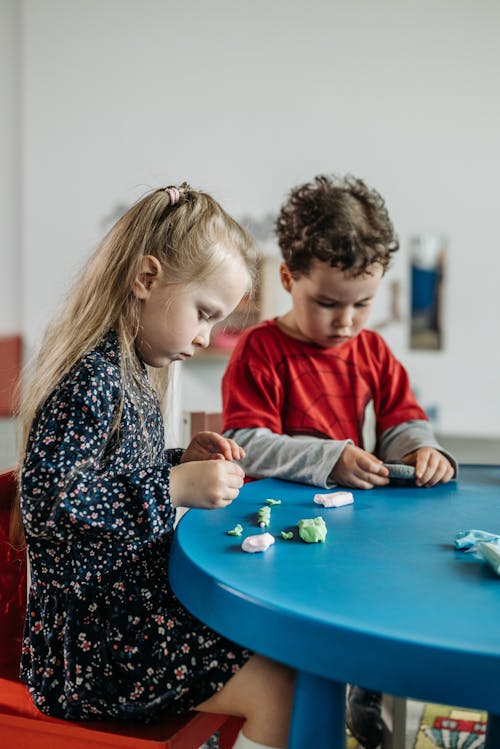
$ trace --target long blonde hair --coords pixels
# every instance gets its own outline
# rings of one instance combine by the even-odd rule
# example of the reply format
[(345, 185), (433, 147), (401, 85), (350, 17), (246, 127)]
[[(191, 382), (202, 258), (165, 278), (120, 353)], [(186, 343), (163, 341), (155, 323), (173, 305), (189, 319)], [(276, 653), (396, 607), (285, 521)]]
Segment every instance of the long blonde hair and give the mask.
[[(199, 281), (209, 275), (227, 256), (228, 250), (241, 258), (248, 270), (249, 286), (254, 278), (256, 263), (256, 249), (251, 237), (210, 195), (191, 188), (185, 183), (177, 189), (180, 195), (178, 202), (171, 204), (172, 189), (166, 188), (154, 190), (134, 204), (112, 227), (86, 265), (47, 329), (35, 362), (26, 373), (24, 390), (19, 411), (21, 434), (21, 446), (18, 468), (20, 474), (25, 455), (31, 426), (41, 408), (56, 386), (83, 355), (95, 347), (110, 328), (115, 330), (119, 339), (121, 376), (124, 390), (132, 391), (139, 380), (140, 364), (135, 352), (135, 340), (139, 330), (140, 303), (133, 294), (132, 287), (145, 255), (151, 255), (158, 259), (170, 283), (190, 283)], [(168, 368), (149, 372), (162, 403), (165, 397), (168, 383)], [(11, 524), (11, 535), (14, 543), (19, 544), (23, 541), (19, 496)]]

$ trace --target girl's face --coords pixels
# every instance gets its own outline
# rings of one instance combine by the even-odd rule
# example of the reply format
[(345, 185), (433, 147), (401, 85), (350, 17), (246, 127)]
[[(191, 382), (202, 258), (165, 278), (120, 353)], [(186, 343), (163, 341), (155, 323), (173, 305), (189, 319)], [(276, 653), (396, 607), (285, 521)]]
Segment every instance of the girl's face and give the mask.
[(366, 324), (383, 274), (383, 268), (378, 264), (372, 265), (364, 275), (356, 276), (337, 267), (331, 267), (328, 263), (315, 259), (307, 275), (292, 276), (286, 264), (281, 265), (281, 278), (283, 286), (291, 295), (293, 304), (292, 309), (281, 320), (294, 337), (314, 343), (323, 348), (338, 346), (347, 342), (359, 334)]
[(163, 278), (161, 267), (156, 259), (148, 255), (145, 259), (145, 271), (138, 276), (134, 285), (134, 293), (141, 301), (140, 327), (136, 342), (138, 353), (146, 364), (153, 367), (163, 367), (177, 360), (183, 360), (192, 356), (198, 348), (207, 348), (213, 326), (229, 315), (236, 307), (247, 290), (249, 277), (248, 272), (242, 260), (228, 253), (228, 260), (202, 282), (188, 284), (167, 284)]

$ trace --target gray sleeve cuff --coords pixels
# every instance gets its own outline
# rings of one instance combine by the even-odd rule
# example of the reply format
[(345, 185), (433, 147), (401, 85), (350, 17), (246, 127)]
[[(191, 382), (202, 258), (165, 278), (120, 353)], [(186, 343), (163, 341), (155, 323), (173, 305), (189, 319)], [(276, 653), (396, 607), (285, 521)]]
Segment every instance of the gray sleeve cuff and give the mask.
[(352, 444), (352, 440), (329, 440), (306, 436), (293, 437), (274, 433), (267, 428), (229, 429), (223, 435), (233, 439), (245, 450), (246, 456), (238, 462), (247, 475), (253, 478), (277, 478), (327, 488), (334, 486), (329, 476), (346, 445)]
[(424, 420), (411, 420), (394, 427), (387, 429), (381, 436), (378, 451), (378, 457), (387, 463), (400, 461), (406, 455), (421, 447), (431, 447), (439, 451), (449, 460), (455, 471), (454, 476), (457, 477), (458, 471), (458, 463), (456, 459), (439, 444), (434, 434), (430, 423)]

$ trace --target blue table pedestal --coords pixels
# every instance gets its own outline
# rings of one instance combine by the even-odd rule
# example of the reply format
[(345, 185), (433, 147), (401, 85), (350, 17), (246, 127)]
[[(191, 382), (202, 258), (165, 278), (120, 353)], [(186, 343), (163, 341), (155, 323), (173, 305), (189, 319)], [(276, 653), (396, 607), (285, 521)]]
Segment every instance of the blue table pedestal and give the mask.
[(484, 749), (498, 749), (500, 746), (500, 716), (498, 715), (489, 714), (488, 719), (486, 736)]
[[(345, 749), (346, 736), (345, 729), (345, 684), (329, 680), (303, 672), (298, 672), (296, 686), (290, 734), (289, 749), (309, 749), (313, 746), (317, 749)], [(313, 715), (315, 720), (310, 720)]]

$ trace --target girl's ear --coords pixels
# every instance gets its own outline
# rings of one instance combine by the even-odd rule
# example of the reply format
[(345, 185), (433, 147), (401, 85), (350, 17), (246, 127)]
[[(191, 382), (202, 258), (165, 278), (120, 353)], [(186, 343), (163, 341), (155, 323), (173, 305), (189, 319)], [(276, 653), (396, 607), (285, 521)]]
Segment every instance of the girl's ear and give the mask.
[(154, 285), (159, 282), (163, 274), (162, 267), (158, 259), (151, 255), (147, 255), (142, 258), (139, 272), (133, 282), (132, 289), (134, 296), (138, 299), (147, 299)]
[(290, 269), (286, 263), (282, 263), (280, 266), (280, 279), (283, 287), (287, 292), (291, 292), (293, 278)]

